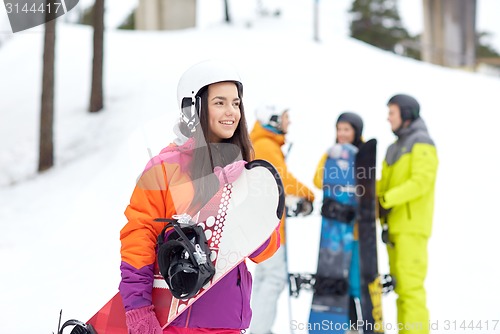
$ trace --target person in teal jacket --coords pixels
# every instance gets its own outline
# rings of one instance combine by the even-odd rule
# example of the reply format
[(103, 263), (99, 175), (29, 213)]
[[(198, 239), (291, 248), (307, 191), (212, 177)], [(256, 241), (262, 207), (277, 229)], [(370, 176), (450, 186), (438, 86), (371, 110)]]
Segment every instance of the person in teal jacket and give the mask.
[(420, 115), (420, 106), (416, 99), (408, 95), (399, 94), (390, 98), (388, 102), (389, 113), (388, 118), (392, 131), (397, 137), (396, 142), (389, 146), (382, 167), (381, 178), (377, 184), (380, 220), (383, 225), (383, 238), (387, 245), (390, 269), (391, 274), (395, 279), (396, 284), (395, 291), (398, 295), (397, 305), (399, 333), (428, 334), (429, 313), (426, 304), (426, 292), (424, 286), (427, 270), (427, 247), (432, 228), (434, 205), (434, 192), (438, 163), (436, 148)]

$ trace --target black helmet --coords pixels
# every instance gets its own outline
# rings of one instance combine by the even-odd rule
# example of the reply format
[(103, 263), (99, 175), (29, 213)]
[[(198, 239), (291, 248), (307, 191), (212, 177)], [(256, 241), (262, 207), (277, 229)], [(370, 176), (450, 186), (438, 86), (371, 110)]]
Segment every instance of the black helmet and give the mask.
[[(210, 281), (215, 273), (215, 268), (210, 256), (211, 252), (207, 242), (203, 228), (193, 223), (189, 225), (179, 223), (177, 219), (155, 219), (155, 221), (170, 222), (164, 228), (158, 237), (158, 263), (160, 271), (166, 282), (173, 296), (179, 299), (187, 299), (196, 295), (202, 287)], [(175, 229), (165, 238), (165, 232), (168, 227), (172, 227)]]
[(399, 109), (400, 109), (401, 117), (403, 121), (410, 120), (412, 121), (419, 118), (420, 106), (416, 99), (414, 97), (404, 94), (397, 94), (390, 98), (387, 105), (393, 104), (398, 105)]
[(355, 131), (355, 136), (353, 144), (354, 145), (358, 147), (361, 144), (362, 140), (363, 122), (361, 117), (357, 114), (353, 112), (343, 112), (338, 118), (336, 124), (340, 122), (344, 122), (348, 123), (352, 126)]

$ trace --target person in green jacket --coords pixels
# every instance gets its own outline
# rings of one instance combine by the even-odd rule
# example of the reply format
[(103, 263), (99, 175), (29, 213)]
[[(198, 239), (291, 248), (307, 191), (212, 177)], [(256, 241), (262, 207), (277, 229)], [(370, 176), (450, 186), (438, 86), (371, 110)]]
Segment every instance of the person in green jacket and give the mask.
[(387, 246), (391, 274), (395, 279), (396, 284), (395, 291), (398, 295), (397, 305), (399, 333), (428, 334), (429, 313), (426, 304), (426, 292), (423, 284), (427, 273), (427, 247), (432, 228), (434, 205), (434, 192), (438, 163), (436, 148), (420, 115), (420, 106), (416, 99), (408, 95), (399, 94), (390, 98), (387, 105), (389, 109), (388, 120), (397, 139), (388, 149), (382, 167), (381, 177), (377, 185), (379, 205), (379, 217), (383, 227), (382, 237)]

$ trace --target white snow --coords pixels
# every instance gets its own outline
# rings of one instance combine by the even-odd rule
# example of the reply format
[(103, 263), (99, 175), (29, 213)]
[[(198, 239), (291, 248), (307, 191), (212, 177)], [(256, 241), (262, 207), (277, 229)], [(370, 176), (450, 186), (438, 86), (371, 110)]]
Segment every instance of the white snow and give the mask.
[[(263, 99), (276, 98), (291, 105), (291, 124), (289, 139), (294, 144), (288, 159), (289, 169), (301, 180), (312, 187), (312, 179), (319, 157), (334, 140), (334, 123), (340, 112), (350, 110), (358, 112), (365, 120), (365, 138), (377, 138), (379, 142), (378, 161), (379, 167), (387, 147), (395, 140), (388, 126), (386, 102), (395, 93), (404, 92), (414, 95), (421, 103), (423, 116), (437, 145), (440, 161), (436, 193), (434, 231), (429, 248), (429, 271), (426, 284), (432, 321), (438, 324), (437, 333), (500, 333), (500, 297), (498, 260), (500, 231), (497, 204), (500, 185), (495, 155), (500, 117), (500, 79), (430, 65), (385, 52), (346, 37), (339, 31), (326, 32), (337, 23), (322, 21), (322, 43), (312, 41), (312, 3), (290, 2), (283, 3), (283, 15), (279, 18), (257, 18), (249, 29), (243, 21), (230, 26), (213, 23), (200, 28), (171, 32), (142, 32), (108, 31), (106, 35), (105, 84), (106, 109), (96, 115), (87, 113), (90, 83), (92, 32), (90, 28), (59, 23), (57, 41), (55, 135), (56, 163), (54, 168), (40, 175), (36, 173), (37, 161), (43, 33), (39, 32), (18, 33), (0, 49), (0, 273), (0, 333), (50, 333), (56, 330), (59, 310), (63, 308), (63, 318), (88, 319), (116, 292), (120, 278), (119, 231), (125, 223), (124, 211), (138, 176), (148, 159), (148, 148), (155, 154), (173, 139), (172, 127), (177, 117), (176, 88), (178, 78), (187, 67), (200, 60), (213, 57), (227, 59), (240, 68), (245, 87), (244, 101), (250, 128), (254, 120), (253, 110)], [(319, 234), (321, 193), (316, 189), (315, 213), (310, 217), (289, 219), (291, 271), (314, 272)], [(292, 301), (294, 321), (307, 322), (310, 297), (307, 293)], [(282, 334), (289, 333), (288, 302), (283, 293), (274, 332)], [(385, 322), (394, 328), (396, 324), (395, 294), (383, 299)], [(380, 272), (389, 271), (384, 247), (379, 245)], [(461, 321), (471, 322), (482, 321), (483, 329), (460, 328)]]

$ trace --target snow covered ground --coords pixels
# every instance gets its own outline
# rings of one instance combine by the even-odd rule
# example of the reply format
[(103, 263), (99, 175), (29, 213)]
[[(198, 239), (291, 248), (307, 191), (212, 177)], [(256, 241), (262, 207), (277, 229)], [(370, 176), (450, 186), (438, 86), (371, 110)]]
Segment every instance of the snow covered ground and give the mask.
[[(429, 273), (426, 283), (432, 321), (438, 325), (436, 333), (500, 333), (500, 270), (498, 266), (500, 223), (496, 208), (500, 186), (495, 155), (500, 117), (500, 79), (433, 66), (387, 53), (323, 28), (321, 44), (312, 41), (312, 5), (288, 1), (280, 18), (258, 18), (249, 29), (242, 21), (230, 26), (211, 24), (202, 28), (171, 32), (139, 32), (109, 31), (106, 35), (105, 81), (106, 109), (95, 116), (86, 112), (89, 97), (92, 33), (90, 28), (59, 24), (57, 42), (55, 139), (56, 167), (40, 175), (36, 175), (43, 33), (19, 33), (0, 49), (0, 265), (0, 333), (50, 333), (56, 329), (59, 310), (63, 308), (63, 318), (87, 319), (116, 292), (120, 278), (119, 231), (125, 222), (123, 214), (137, 177), (148, 160), (148, 148), (155, 154), (173, 139), (172, 127), (177, 117), (176, 83), (183, 70), (199, 60), (215, 57), (229, 60), (240, 68), (245, 87), (245, 105), (250, 128), (254, 120), (253, 109), (263, 100), (274, 97), (291, 105), (291, 124), (289, 139), (294, 144), (288, 159), (290, 170), (301, 180), (312, 187), (312, 177), (321, 154), (333, 142), (335, 121), (340, 111), (357, 111), (365, 120), (365, 138), (377, 138), (379, 142), (378, 163), (382, 161), (386, 149), (394, 139), (387, 122), (386, 101), (395, 93), (404, 92), (414, 95), (422, 104), (422, 114), (437, 145), (440, 162), (436, 193), (434, 233), (430, 243)], [(313, 216), (290, 219), (291, 271), (315, 271), (320, 218), (319, 213), (321, 193), (317, 191), (318, 198)], [(274, 332), (282, 334), (290, 333), (287, 301), (283, 293)], [(293, 300), (293, 320), (306, 322), (310, 296), (305, 294), (298, 300)], [(384, 317), (388, 326), (396, 327), (395, 294), (384, 298)], [(380, 245), (380, 271), (389, 271), (384, 248)], [(484, 328), (459, 328), (463, 320), (468, 326), (472, 319)]]

